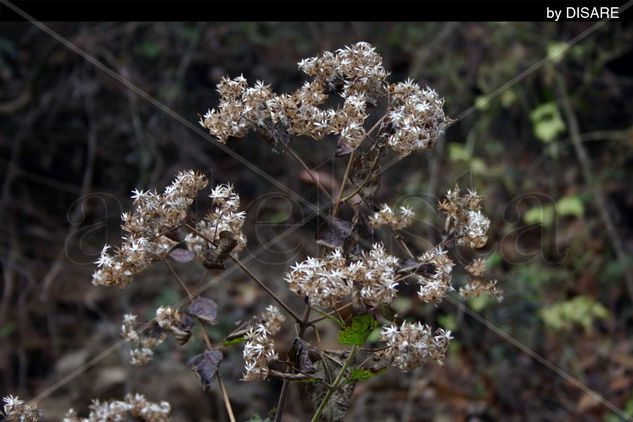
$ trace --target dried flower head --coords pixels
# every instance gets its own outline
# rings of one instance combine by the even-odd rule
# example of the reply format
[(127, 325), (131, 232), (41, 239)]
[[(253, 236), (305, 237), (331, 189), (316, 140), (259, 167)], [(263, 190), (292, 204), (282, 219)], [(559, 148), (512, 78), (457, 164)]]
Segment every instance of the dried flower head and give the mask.
[(264, 324), (257, 324), (254, 328), (250, 328), (246, 335), (247, 341), (244, 348), (243, 355), (245, 366), (243, 377), (243, 381), (253, 381), (266, 379), (268, 375), (268, 365), (270, 361), (278, 358), (274, 348), (274, 342), (271, 337), (271, 333)]
[(97, 262), (98, 270), (93, 274), (92, 283), (97, 285), (125, 287), (131, 281), (133, 276), (148, 268), (152, 263), (163, 258), (176, 243), (164, 235), (179, 227), (187, 216), (187, 211), (200, 190), (208, 184), (206, 177), (193, 171), (185, 171), (179, 173), (171, 185), (166, 187), (164, 193), (160, 194), (154, 191), (142, 191), (134, 190), (132, 197), (134, 201), (134, 209), (133, 213), (125, 212), (122, 216), (122, 229), (129, 234), (123, 237), (121, 246), (110, 252), (111, 246), (105, 245)]
[(392, 364), (405, 371), (419, 367), (428, 361), (433, 360), (441, 364), (445, 356), (451, 338), (451, 332), (441, 329), (437, 329), (433, 335), (430, 326), (419, 323), (409, 323), (403, 322), (401, 326), (392, 325), (384, 327), (381, 333), (381, 339), (387, 343), (387, 348), (384, 354), (392, 360)]
[(390, 84), (389, 89), (391, 104), (384, 123), (388, 129), (384, 134), (387, 139), (387, 144), (402, 157), (406, 156), (415, 151), (429, 150), (445, 131), (448, 120), (443, 110), (444, 99), (440, 97), (432, 88), (423, 89), (410, 79), (405, 82)]
[[(196, 225), (196, 229), (199, 234), (195, 233), (189, 233), (185, 239), (187, 246), (200, 260), (205, 261), (210, 255), (216, 253), (221, 233), (229, 233), (231, 237), (235, 242), (230, 252), (235, 253), (240, 252), (246, 245), (246, 239), (242, 231), (243, 226), (246, 216), (245, 212), (239, 211), (240, 203), (240, 199), (238, 194), (234, 192), (234, 187), (230, 184), (222, 184), (216, 186), (209, 195), (215, 208), (207, 214), (204, 219), (199, 220)], [(212, 239), (214, 243), (207, 242)]]
[(385, 224), (395, 230), (400, 230), (409, 226), (413, 223), (414, 213), (409, 207), (403, 206), (400, 207), (400, 211), (397, 215), (387, 204), (383, 204), (380, 210), (374, 213), (370, 218), (370, 222), (373, 227), (377, 227)]
[(369, 253), (363, 252), (361, 259), (350, 264), (348, 270), (349, 277), (353, 282), (354, 286), (359, 289), (362, 300), (367, 304), (373, 306), (391, 303), (397, 294), (397, 289), (398, 283), (395, 279), (398, 262), (397, 258), (387, 254), (382, 244), (374, 244)]
[(456, 236), (459, 245), (463, 245), (474, 249), (483, 247), (487, 241), (487, 231), (491, 221), (483, 215), (481, 211), (481, 198), (475, 190), (470, 190), (462, 196), (460, 196), (460, 190), (457, 186), (452, 190), (448, 191), (445, 199), (440, 202), (438, 206), (439, 210), (445, 214), (447, 219), (446, 224), (449, 234)]
[(307, 296), (312, 306), (327, 307), (334, 306), (336, 302), (352, 293), (352, 283), (348, 276), (346, 262), (340, 249), (335, 249), (323, 259), (310, 257), (301, 263), (297, 263), (293, 266), (291, 271), (285, 275), (285, 280), (292, 291), (301, 296)]
[(43, 421), (41, 414), (37, 407), (33, 404), (28, 403), (26, 404), (16, 396), (9, 395), (3, 398), (3, 420), (10, 422), (38, 422)]
[(275, 335), (281, 330), (283, 322), (286, 320), (286, 316), (282, 314), (280, 310), (274, 305), (269, 305), (266, 309), (261, 318), (266, 328), (270, 333), (271, 335)]
[(104, 402), (95, 399), (90, 406), (90, 412), (87, 418), (83, 418), (79, 417), (74, 409), (70, 409), (64, 417), (63, 422), (86, 422), (109, 421), (123, 421), (132, 419), (147, 422), (165, 422), (169, 421), (169, 414), (171, 410), (171, 405), (165, 401), (158, 403), (149, 402), (142, 394), (128, 394), (123, 401), (119, 400), (115, 400)]
[(446, 251), (440, 248), (436, 248), (428, 251), (418, 258), (418, 261), (430, 269), (424, 274), (415, 276), (419, 284), (418, 296), (423, 301), (428, 303), (439, 304), (447, 294), (454, 290), (451, 284), (453, 263), (447, 255)]
[[(166, 335), (156, 321), (152, 321), (143, 331), (139, 331), (137, 327), (137, 316), (132, 314), (125, 314), (121, 329), (122, 336), (127, 342), (131, 344), (132, 348), (130, 352), (131, 364), (137, 366), (145, 365), (152, 359), (153, 355), (152, 349), (162, 343), (165, 339)], [(168, 307), (169, 311), (161, 311), (161, 316), (164, 316), (163, 323), (165, 323), (167, 318), (166, 314), (176, 312)]]

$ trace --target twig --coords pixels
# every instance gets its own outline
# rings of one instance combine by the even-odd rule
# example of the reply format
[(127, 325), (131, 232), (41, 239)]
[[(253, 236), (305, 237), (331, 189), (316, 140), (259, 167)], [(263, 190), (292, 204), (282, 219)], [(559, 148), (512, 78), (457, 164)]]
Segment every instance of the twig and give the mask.
[[(282, 417), (285, 405), (286, 399), (288, 394), (289, 384), (288, 380), (284, 380), (278, 401), (274, 422), (280, 422)], [(308, 322), (311, 310), (311, 306), (308, 304), (306, 304), (303, 315), (300, 322), (298, 337), (302, 339), (308, 326), (307, 322)]]
[[(229, 254), (229, 258), (235, 262), (250, 278), (258, 284), (281, 306), (298, 322), (302, 321), (301, 317), (300, 317), (282, 300), (261, 280), (256, 276), (237, 258)], [(183, 225), (211, 244), (215, 245), (215, 242), (199, 231), (194, 227), (187, 223)]]
[(617, 260), (622, 268), (628, 293), (631, 300), (633, 300), (633, 274), (627, 266), (627, 256), (622, 246), (614, 224), (609, 213), (606, 198), (599, 182), (594, 175), (588, 154), (582, 142), (577, 118), (570, 103), (566, 86), (561, 74), (556, 72), (557, 86), (561, 100), (561, 104), (566, 118), (569, 131), (585, 181), (590, 187), (596, 200), (596, 204), (608, 236), (616, 255)]
[(345, 362), (343, 366), (339, 372), (332, 386), (328, 391), (325, 396), (323, 400), (317, 409), (310, 422), (314, 422), (318, 421), (325, 408), (329, 402), (333, 393), (337, 390), (341, 383), (349, 366), (352, 362), (354, 358), (357, 348), (357, 346), (353, 346), (348, 357)]
[(223, 398), (226, 409), (230, 422), (236, 422), (236, 418), (235, 418), (229, 398), (223, 382), (219, 373), (220, 372), (216, 372), (216, 376), (218, 383), (219, 388)]
[(352, 151), (349, 157), (346, 169), (339, 190), (336, 201), (332, 209), (332, 216), (335, 217), (337, 216), (339, 206), (340, 206), (344, 190), (350, 174), (351, 172), (352, 164), (355, 157), (355, 151)]
[[(330, 201), (334, 200), (333, 199), (329, 192), (322, 186), (318, 179), (314, 176), (313, 172), (301, 158), (298, 154), (287, 145), (282, 142), (281, 143), (289, 154), (303, 167), (320, 191), (325, 194)], [(340, 194), (340, 189), (339, 192)]]
[[(229, 398), (221, 378), (219, 371), (216, 371), (216, 376), (218, 383), (220, 389), (230, 422), (236, 422), (236, 421)], [(163, 261), (167, 266), (172, 274), (178, 281), (185, 291), (190, 301), (193, 300), (194, 296), (188, 288), (180, 276), (176, 272), (170, 263), (164, 259)], [(213, 350), (213, 346), (204, 326), (204, 321), (199, 318), (197, 318), (200, 324), (200, 331), (207, 349)]]

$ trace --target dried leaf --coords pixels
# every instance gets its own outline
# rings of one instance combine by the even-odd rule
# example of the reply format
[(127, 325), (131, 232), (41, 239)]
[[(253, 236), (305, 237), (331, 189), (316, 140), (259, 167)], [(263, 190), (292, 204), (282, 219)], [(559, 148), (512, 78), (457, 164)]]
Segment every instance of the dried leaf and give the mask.
[(203, 264), (208, 269), (226, 269), (224, 264), (229, 255), (237, 245), (237, 241), (233, 233), (229, 231), (223, 231), (219, 233), (219, 239), (215, 248), (210, 248), (207, 252)]
[(219, 364), (223, 359), (223, 354), (216, 350), (205, 350), (204, 352), (191, 358), (188, 362), (187, 365), (193, 369), (199, 377), (203, 385), (204, 391), (209, 391), (214, 377), (218, 369)]
[(176, 262), (185, 263), (192, 261), (196, 255), (192, 251), (182, 248), (175, 248), (169, 252), (169, 257), (176, 261)]
[(316, 370), (312, 362), (318, 361), (320, 357), (318, 350), (309, 343), (298, 337), (296, 337), (293, 341), (291, 352), (292, 357), (296, 367), (297, 367), (301, 373), (313, 374)]
[(190, 304), (186, 309), (186, 313), (192, 316), (208, 322), (209, 323), (213, 324), (216, 322), (217, 312), (217, 304), (212, 300), (207, 298), (201, 297), (196, 297)]
[(322, 223), (316, 233), (316, 239), (318, 244), (331, 248), (339, 248), (343, 246), (346, 240), (350, 235), (352, 231), (352, 225), (350, 222), (334, 217), (328, 216)]

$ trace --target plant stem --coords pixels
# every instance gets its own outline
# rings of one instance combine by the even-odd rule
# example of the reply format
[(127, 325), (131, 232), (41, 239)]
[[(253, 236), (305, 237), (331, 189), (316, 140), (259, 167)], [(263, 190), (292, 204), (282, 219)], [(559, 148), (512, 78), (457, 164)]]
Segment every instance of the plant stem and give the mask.
[(351, 172), (352, 165), (355, 155), (355, 151), (352, 151), (349, 157), (346, 169), (340, 186), (336, 201), (332, 209), (332, 217), (336, 217), (343, 195), (344, 190), (348, 179)]
[(348, 357), (345, 362), (343, 366), (339, 372), (332, 386), (328, 391), (325, 396), (323, 400), (317, 409), (314, 415), (311, 420), (311, 422), (315, 422), (318, 421), (335, 391), (337, 390), (341, 383), (344, 377), (348, 367), (349, 367), (353, 360), (358, 346), (353, 346)]
[(314, 176), (313, 172), (301, 158), (298, 154), (287, 145), (282, 143), (284, 147), (293, 158), (303, 167), (320, 191), (324, 193), (331, 202), (333, 199), (329, 192), (321, 185), (318, 179)]
[[(250, 278), (258, 284), (282, 307), (292, 316), (292, 318), (301, 323), (302, 319), (282, 300), (261, 280), (256, 276), (237, 258), (229, 254), (229, 258), (235, 262)], [(215, 246), (215, 242), (196, 229), (196, 228), (185, 222), (184, 226), (211, 244)]]

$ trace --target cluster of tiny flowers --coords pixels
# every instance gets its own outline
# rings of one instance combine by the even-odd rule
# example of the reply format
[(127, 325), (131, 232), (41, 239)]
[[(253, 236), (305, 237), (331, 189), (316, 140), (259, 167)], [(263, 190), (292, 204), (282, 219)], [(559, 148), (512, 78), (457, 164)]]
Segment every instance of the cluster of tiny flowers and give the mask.
[(277, 334), (281, 329), (283, 323), (286, 319), (285, 315), (282, 314), (278, 308), (273, 305), (269, 305), (265, 310), (261, 318), (266, 328), (271, 335)]
[(156, 316), (155, 320), (161, 328), (166, 330), (176, 326), (180, 323), (181, 315), (177, 309), (170, 307), (166, 307), (160, 306), (156, 311)]
[(361, 259), (350, 264), (348, 270), (349, 278), (353, 281), (353, 285), (360, 289), (361, 298), (367, 305), (376, 306), (382, 304), (388, 304), (392, 302), (397, 294), (397, 289), (398, 283), (395, 279), (398, 262), (397, 258), (386, 253), (383, 244), (374, 244), (369, 253), (363, 252)]
[(352, 283), (348, 276), (346, 261), (339, 249), (335, 249), (322, 259), (310, 257), (300, 263), (296, 263), (292, 268), (285, 276), (285, 281), (289, 284), (289, 288), (295, 293), (300, 296), (308, 296), (311, 306), (328, 307), (333, 306), (341, 299), (352, 293)]
[(429, 150), (445, 131), (448, 120), (443, 110), (444, 100), (431, 88), (422, 89), (418, 84), (410, 80), (389, 85), (389, 92), (391, 100), (391, 105), (387, 112), (385, 122), (388, 128), (386, 133), (388, 145), (402, 157), (406, 156), (415, 151)]
[[(389, 85), (385, 82), (388, 74), (383, 65), (382, 58), (371, 45), (365, 42), (360, 42), (334, 52), (327, 51), (319, 56), (303, 59), (298, 64), (300, 70), (313, 79), (291, 94), (275, 94), (269, 86), (258, 80), (251, 88), (243, 75), (232, 79), (224, 77), (216, 87), (221, 98), (218, 107), (208, 111), (199, 122), (220, 142), (225, 143), (231, 137), (244, 137), (250, 129), (274, 139), (285, 135), (306, 136), (318, 140), (330, 134), (339, 136), (339, 143), (347, 152), (356, 149), (366, 138), (364, 123), (368, 116), (367, 105), (376, 105), (380, 99), (389, 94), (392, 98), (385, 124), (387, 144), (403, 157), (414, 151), (430, 148), (443, 132), (448, 121), (443, 111), (443, 100), (431, 88), (422, 89), (411, 81)], [(332, 93), (339, 93), (344, 103), (336, 108), (320, 109)]]
[(43, 420), (41, 414), (35, 405), (31, 404), (26, 404), (16, 396), (8, 395), (10, 396), (3, 397), (3, 410), (4, 414), (3, 420), (14, 422), (39, 422)]
[(339, 91), (344, 98), (354, 95), (363, 94), (368, 95), (369, 102), (375, 105), (380, 97), (384, 94), (384, 82), (388, 75), (383, 66), (382, 58), (369, 43), (360, 42), (351, 46), (338, 50), (334, 53), (327, 51), (319, 56), (301, 60), (298, 64), (300, 70), (312, 77), (318, 82), (326, 86), (328, 92), (335, 92)]
[(436, 248), (426, 252), (418, 258), (419, 262), (429, 269), (423, 274), (419, 274), (415, 276), (420, 286), (418, 291), (418, 295), (421, 300), (428, 303), (439, 304), (448, 293), (454, 290), (451, 283), (452, 275), (452, 271), (454, 264), (448, 257), (446, 252), (440, 248)]
[(403, 371), (407, 371), (421, 366), (430, 360), (433, 360), (441, 364), (446, 354), (450, 340), (452, 339), (450, 331), (446, 331), (440, 328), (433, 334), (429, 326), (419, 323), (408, 323), (404, 322), (401, 326), (392, 325), (384, 327), (381, 333), (381, 340), (385, 341), (388, 347), (384, 353), (387, 357), (391, 359), (393, 366), (397, 366)]
[(383, 204), (380, 210), (374, 213), (374, 215), (370, 217), (370, 223), (374, 228), (385, 224), (395, 230), (401, 230), (411, 225), (415, 214), (411, 209), (405, 206), (400, 206), (400, 213), (396, 214), (387, 204)]
[(457, 236), (458, 244), (473, 248), (480, 248), (484, 246), (487, 241), (487, 231), (491, 221), (481, 213), (481, 198), (475, 190), (470, 190), (461, 197), (459, 188), (456, 185), (455, 189), (448, 191), (445, 199), (439, 203), (438, 207), (447, 217), (447, 226), (450, 232)]
[[(147, 364), (153, 357), (153, 349), (164, 341), (166, 337), (165, 333), (161, 332), (155, 335), (150, 335), (146, 336), (139, 332), (136, 327), (137, 323), (137, 315), (125, 314), (121, 330), (122, 337), (133, 346), (130, 355), (132, 365), (139, 366)], [(167, 319), (163, 320), (164, 324)]]
[(199, 259), (204, 260), (207, 252), (215, 249), (214, 245), (210, 244), (207, 240), (211, 240), (217, 242), (219, 234), (226, 231), (230, 232), (236, 241), (236, 245), (232, 252), (238, 252), (244, 249), (246, 245), (246, 239), (242, 231), (242, 229), (246, 216), (245, 212), (239, 211), (240, 203), (240, 199), (238, 194), (234, 192), (233, 186), (229, 184), (226, 185), (222, 184), (215, 187), (209, 195), (215, 208), (207, 214), (205, 218), (197, 222), (196, 226), (196, 230), (207, 239), (195, 233), (188, 234), (185, 239), (187, 246)]
[(87, 418), (80, 418), (73, 409), (69, 410), (64, 417), (63, 422), (95, 422), (114, 421), (137, 420), (147, 422), (165, 422), (169, 421), (169, 414), (171, 410), (170, 404), (165, 401), (158, 403), (149, 402), (142, 394), (128, 394), (123, 401), (116, 400), (105, 402), (94, 400), (90, 406), (90, 412)]
[(173, 183), (166, 188), (162, 195), (154, 191), (134, 191), (132, 197), (134, 201), (134, 211), (122, 213), (122, 229), (129, 234), (123, 237), (121, 246), (115, 249), (110, 254), (110, 245), (105, 245), (97, 262), (98, 270), (93, 274), (92, 283), (98, 285), (124, 287), (132, 280), (132, 276), (141, 272), (157, 260), (165, 256), (176, 243), (164, 235), (180, 226), (186, 217), (188, 209), (197, 195), (198, 191), (204, 188), (208, 183), (206, 177), (193, 171), (179, 172)]
[(363, 252), (360, 259), (347, 265), (344, 257), (339, 249), (335, 249), (323, 259), (310, 257), (303, 262), (295, 264), (290, 272), (286, 274), (285, 279), (292, 291), (301, 296), (307, 296), (312, 306), (326, 307), (334, 307), (337, 302), (351, 294), (354, 288), (359, 289), (361, 297), (365, 303), (372, 306), (391, 303), (397, 294), (397, 282), (395, 278), (398, 263), (398, 259), (386, 253), (382, 244), (374, 244), (369, 252)]
[(477, 258), (472, 263), (465, 267), (467, 271), (472, 277), (465, 285), (460, 288), (460, 294), (466, 298), (478, 297), (482, 294), (487, 294), (495, 298), (500, 302), (503, 298), (503, 294), (501, 289), (497, 285), (497, 280), (493, 280), (485, 281), (481, 278), (484, 274), (486, 270), (486, 264), (485, 260)]
[(246, 335), (246, 342), (243, 353), (245, 367), (243, 377), (243, 381), (254, 381), (266, 379), (269, 371), (268, 366), (269, 362), (279, 357), (274, 348), (274, 342), (271, 337), (271, 333), (265, 324), (259, 324), (250, 328)]

